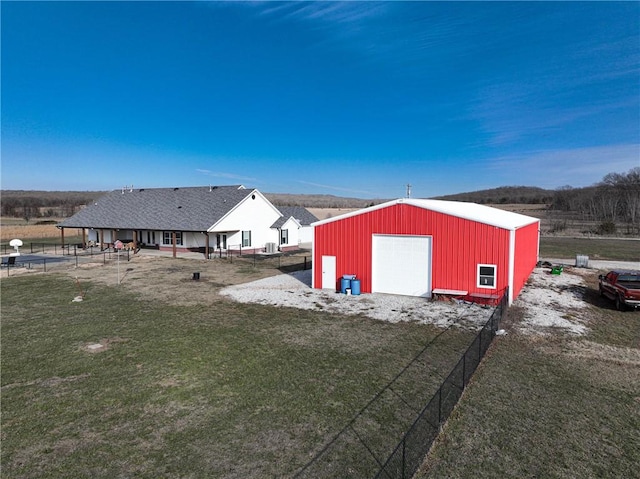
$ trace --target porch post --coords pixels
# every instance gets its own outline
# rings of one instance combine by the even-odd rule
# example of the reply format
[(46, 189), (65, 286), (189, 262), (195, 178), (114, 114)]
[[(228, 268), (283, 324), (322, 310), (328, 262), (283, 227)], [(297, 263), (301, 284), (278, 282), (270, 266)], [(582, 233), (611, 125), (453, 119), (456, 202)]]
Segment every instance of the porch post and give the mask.
[(103, 229), (99, 229), (98, 232), (98, 240), (100, 244), (100, 250), (103, 251), (104, 249), (104, 231)]
[(206, 243), (205, 244), (205, 255), (206, 259), (209, 259), (209, 236), (208, 232), (205, 232)]
[(61, 232), (61, 237), (62, 247), (64, 250), (64, 245), (65, 241), (64, 236), (64, 227), (62, 227), (60, 228)]
[(177, 246), (176, 241), (177, 241), (176, 237), (176, 233), (174, 230), (172, 233), (172, 238), (173, 254), (173, 258), (176, 258), (177, 256)]
[(84, 228), (82, 228), (82, 248), (85, 249), (86, 249), (87, 245), (86, 236), (86, 229)]

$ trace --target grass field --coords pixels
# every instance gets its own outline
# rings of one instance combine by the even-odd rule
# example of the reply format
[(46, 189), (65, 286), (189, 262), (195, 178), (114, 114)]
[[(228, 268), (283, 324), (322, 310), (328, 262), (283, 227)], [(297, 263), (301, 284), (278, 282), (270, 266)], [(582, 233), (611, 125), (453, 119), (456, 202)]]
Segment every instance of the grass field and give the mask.
[(602, 238), (597, 237), (591, 238), (574, 238), (557, 236), (553, 237), (544, 236), (540, 238), (540, 256), (550, 258), (564, 258), (569, 259), (574, 258), (578, 255), (586, 255), (595, 260), (607, 260), (640, 261), (640, 239), (624, 239)]
[(639, 477), (640, 451), (640, 313), (615, 311), (609, 302), (599, 297), (594, 279), (589, 282), (585, 300), (590, 304), (588, 312), (590, 333), (581, 338), (560, 336), (536, 337), (519, 335), (510, 329), (509, 322), (517, 321), (518, 309), (510, 310), (511, 319), (505, 324), (508, 334), (497, 339), (430, 454), (417, 479), (445, 478), (626, 478)]
[[(318, 312), (233, 303), (214, 294), (236, 273), (239, 282), (270, 273), (240, 262), (226, 265), (230, 271), (216, 271), (220, 262), (177, 260), (149, 264), (148, 269), (135, 262), (128, 264), (124, 287), (116, 287), (109, 266), (77, 271), (87, 294), (83, 302), (70, 302), (79, 293), (69, 273), (25, 274), (1, 280), (2, 400), (2, 478), (99, 477), (291, 477), (441, 330), (411, 323), (396, 324)], [(511, 330), (493, 346), (428, 459), (422, 477), (636, 477), (640, 456), (640, 313), (619, 313), (598, 296), (593, 277), (587, 291), (590, 335), (580, 338), (522, 336)], [(438, 368), (429, 370), (434, 385), (447, 374), (471, 339), (470, 332), (452, 330), (438, 346)], [(634, 241), (590, 240), (596, 249), (576, 252), (607, 260), (614, 249), (624, 259), (635, 259)], [(196, 284), (188, 279), (195, 267), (210, 281)], [(554, 256), (572, 258), (570, 238)], [(421, 384), (417, 378), (406, 389), (414, 392)], [(510, 321), (517, 321), (518, 309), (512, 308)], [(370, 430), (381, 429), (381, 423), (369, 422)], [(164, 272), (163, 281), (148, 281)]]
[[(83, 302), (71, 302), (79, 291), (71, 278), (63, 273), (23, 275), (2, 280), (2, 478), (77, 477), (291, 477), (427, 344), (443, 330), (411, 323), (393, 324), (361, 318), (336, 316), (325, 313), (236, 303), (221, 299), (208, 304), (175, 305), (145, 298), (127, 288), (82, 282), (87, 293)], [(450, 331), (429, 373), (436, 388), (468, 344), (473, 333)], [(424, 387), (425, 376), (406, 386), (410, 391)]]

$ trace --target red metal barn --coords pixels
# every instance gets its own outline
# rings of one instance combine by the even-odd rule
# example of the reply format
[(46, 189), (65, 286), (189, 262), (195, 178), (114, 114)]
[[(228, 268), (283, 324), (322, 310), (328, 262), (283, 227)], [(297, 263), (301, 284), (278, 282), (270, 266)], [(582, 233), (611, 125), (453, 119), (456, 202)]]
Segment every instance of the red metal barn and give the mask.
[(361, 283), (361, 292), (386, 293), (428, 297), (434, 294), (448, 294), (467, 297), (473, 300), (497, 299), (508, 286), (510, 303), (516, 298), (538, 261), (539, 233), (539, 219), (473, 203), (416, 199), (400, 199), (314, 223), (313, 260), (313, 288), (336, 290), (343, 275), (355, 274)]

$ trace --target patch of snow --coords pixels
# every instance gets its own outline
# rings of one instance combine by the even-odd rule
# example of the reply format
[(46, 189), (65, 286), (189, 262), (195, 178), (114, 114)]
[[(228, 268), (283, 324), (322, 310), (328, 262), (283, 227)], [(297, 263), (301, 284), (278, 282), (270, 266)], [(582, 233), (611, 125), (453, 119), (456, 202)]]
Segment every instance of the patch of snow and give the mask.
[(586, 288), (582, 277), (565, 270), (561, 275), (553, 275), (547, 270), (536, 268), (514, 304), (516, 306), (520, 306), (525, 310), (523, 323), (517, 327), (525, 333), (547, 334), (549, 328), (556, 328), (574, 335), (584, 335), (588, 330), (581, 318), (580, 310), (587, 306), (583, 299)]
[[(407, 296), (380, 294), (347, 295), (332, 291), (311, 288), (311, 269), (290, 274), (284, 274), (244, 284), (224, 288), (220, 293), (236, 301), (320, 311), (349, 315), (363, 315), (374, 319), (396, 323), (402, 321), (415, 321), (422, 324), (431, 324), (441, 327), (455, 325), (476, 328), (486, 323), (494, 309), (462, 301), (454, 302), (432, 301), (427, 299)], [(586, 306), (584, 299), (586, 288), (580, 271), (565, 270), (559, 275), (551, 275), (548, 269), (536, 268), (514, 304), (524, 310), (524, 320), (515, 327), (525, 334), (548, 334), (552, 330), (578, 336), (586, 334), (588, 330), (581, 313)]]
[(245, 284), (230, 286), (221, 290), (220, 294), (228, 296), (236, 301), (297, 308), (309, 310), (319, 310), (337, 314), (354, 315), (363, 315), (374, 319), (396, 323), (402, 321), (415, 321), (422, 324), (431, 324), (441, 327), (456, 325), (474, 328), (484, 325), (494, 309), (470, 303), (433, 301), (423, 298), (397, 295), (379, 294), (346, 295), (330, 290), (311, 289), (311, 269), (262, 279)]

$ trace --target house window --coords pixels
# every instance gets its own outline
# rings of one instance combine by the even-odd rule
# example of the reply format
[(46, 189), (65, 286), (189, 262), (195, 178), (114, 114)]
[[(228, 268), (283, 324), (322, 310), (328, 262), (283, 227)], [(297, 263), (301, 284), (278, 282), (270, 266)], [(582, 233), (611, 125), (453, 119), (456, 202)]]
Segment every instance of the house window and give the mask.
[(478, 281), (477, 286), (481, 288), (485, 288), (496, 289), (496, 275), (497, 265), (478, 264), (478, 276), (477, 274)]
[(217, 249), (227, 249), (227, 234), (217, 234), (216, 239), (216, 243)]
[(288, 231), (287, 229), (283, 229), (281, 230), (280, 239), (280, 244), (288, 244)]
[[(173, 232), (168, 231), (164, 231), (166, 232), (163, 232), (163, 244), (166, 245), (173, 245)], [(176, 241), (176, 245), (183, 245), (182, 237), (182, 233), (180, 232), (175, 232)]]
[(251, 231), (242, 231), (242, 246), (245, 247), (250, 247), (251, 245)]

